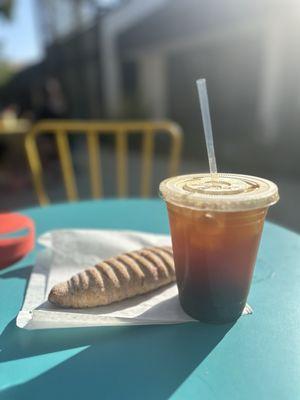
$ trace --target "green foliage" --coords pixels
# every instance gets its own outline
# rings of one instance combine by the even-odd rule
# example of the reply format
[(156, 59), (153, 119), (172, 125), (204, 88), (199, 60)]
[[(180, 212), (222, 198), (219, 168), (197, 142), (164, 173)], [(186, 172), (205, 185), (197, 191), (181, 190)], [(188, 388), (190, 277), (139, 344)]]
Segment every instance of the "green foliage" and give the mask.
[(12, 11), (14, 3), (14, 0), (0, 0), (0, 15), (1, 15), (9, 19), (12, 15)]
[(0, 60), (0, 87), (6, 83), (7, 83), (13, 74), (13, 69), (10, 65), (9, 63)]

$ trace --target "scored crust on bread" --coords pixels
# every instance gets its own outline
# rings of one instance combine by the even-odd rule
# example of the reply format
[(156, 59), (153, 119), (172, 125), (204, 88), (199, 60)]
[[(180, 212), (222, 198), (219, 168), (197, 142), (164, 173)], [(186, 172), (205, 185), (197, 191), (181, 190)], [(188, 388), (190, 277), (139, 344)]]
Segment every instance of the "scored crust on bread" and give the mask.
[(50, 292), (48, 299), (50, 302), (58, 306), (70, 308), (81, 308), (94, 307), (102, 305), (106, 305), (142, 294), (146, 293), (175, 281), (175, 272), (173, 254), (171, 247), (151, 247), (135, 251), (126, 253), (106, 260), (73, 276), (67, 281), (55, 285)]

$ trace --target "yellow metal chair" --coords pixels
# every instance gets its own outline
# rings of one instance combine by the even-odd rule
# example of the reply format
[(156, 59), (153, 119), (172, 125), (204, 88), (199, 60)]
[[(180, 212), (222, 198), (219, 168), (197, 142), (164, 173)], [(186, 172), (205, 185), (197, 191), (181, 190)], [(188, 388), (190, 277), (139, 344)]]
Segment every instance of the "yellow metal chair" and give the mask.
[(102, 177), (100, 161), (100, 144), (98, 139), (99, 135), (115, 135), (116, 150), (117, 192), (119, 197), (126, 197), (128, 193), (127, 159), (128, 155), (128, 143), (127, 139), (130, 134), (140, 133), (142, 137), (142, 156), (140, 192), (142, 197), (149, 197), (151, 190), (151, 181), (154, 147), (154, 138), (157, 133), (163, 133), (169, 136), (171, 140), (170, 156), (168, 168), (168, 176), (175, 175), (178, 167), (182, 142), (182, 132), (180, 127), (173, 122), (165, 121), (120, 121), (116, 122), (106, 121), (44, 120), (35, 124), (25, 138), (25, 147), (33, 179), (33, 183), (41, 206), (50, 202), (44, 187), (42, 165), (36, 141), (38, 135), (53, 133), (56, 140), (58, 151), (68, 201), (74, 201), (78, 199), (78, 192), (73, 168), (71, 152), (69, 145), (68, 134), (86, 134), (89, 157), (89, 162), (91, 193), (93, 198), (99, 198), (103, 196), (102, 185)]

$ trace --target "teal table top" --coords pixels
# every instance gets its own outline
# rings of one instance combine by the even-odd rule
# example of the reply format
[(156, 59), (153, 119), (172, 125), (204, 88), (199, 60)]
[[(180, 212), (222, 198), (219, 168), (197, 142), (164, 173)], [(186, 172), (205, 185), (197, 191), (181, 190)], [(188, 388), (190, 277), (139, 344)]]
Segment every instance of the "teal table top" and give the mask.
[[(31, 331), (16, 328), (16, 316), (22, 304), (28, 280), (38, 249), (17, 264), (0, 272), (0, 400), (69, 399), (95, 398), (104, 399), (203, 399), (207, 400), (214, 399), (300, 399), (300, 236), (294, 233), (270, 223), (266, 222), (249, 299), (254, 315), (241, 317), (235, 324), (219, 326), (196, 323), (162, 326), (109, 327)], [(66, 228), (92, 228), (133, 229), (161, 233), (168, 233), (168, 224), (164, 204), (159, 200), (102, 200), (35, 208), (22, 211), (35, 220), (38, 235), (51, 229)]]

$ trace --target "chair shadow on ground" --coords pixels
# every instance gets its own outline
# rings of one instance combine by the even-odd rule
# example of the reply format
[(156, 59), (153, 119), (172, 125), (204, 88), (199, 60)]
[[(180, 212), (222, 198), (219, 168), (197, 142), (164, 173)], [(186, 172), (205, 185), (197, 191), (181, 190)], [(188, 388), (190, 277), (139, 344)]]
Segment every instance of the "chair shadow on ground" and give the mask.
[[(88, 346), (75, 355), (69, 356), (61, 363), (29, 381), (2, 391), (0, 400), (13, 399), (50, 399), (94, 397), (104, 399), (147, 399), (164, 400), (169, 398), (174, 392), (216, 347), (234, 324), (220, 325), (211, 325), (194, 322), (175, 325), (81, 328), (68, 329), (38, 330), (31, 331), (17, 328), (13, 319), (7, 326), (0, 337), (0, 362), (16, 360), (71, 349)], [(20, 270), (7, 272), (12, 275), (16, 271), (16, 277)], [(26, 280), (25, 271), (21, 272)], [(26, 364), (30, 367), (30, 359)]]

